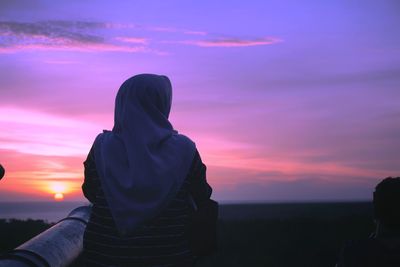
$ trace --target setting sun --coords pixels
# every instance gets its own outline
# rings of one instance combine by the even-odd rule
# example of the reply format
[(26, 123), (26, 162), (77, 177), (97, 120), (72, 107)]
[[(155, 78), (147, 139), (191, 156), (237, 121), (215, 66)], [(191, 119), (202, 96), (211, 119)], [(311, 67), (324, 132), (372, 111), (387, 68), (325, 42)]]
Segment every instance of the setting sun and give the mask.
[(57, 193), (54, 195), (54, 199), (57, 201), (62, 201), (64, 199), (64, 195), (61, 193)]
[(67, 192), (70, 187), (67, 183), (63, 182), (54, 182), (49, 185), (49, 190), (53, 195), (54, 193), (54, 198), (56, 201), (60, 201), (64, 200), (64, 194), (67, 193)]

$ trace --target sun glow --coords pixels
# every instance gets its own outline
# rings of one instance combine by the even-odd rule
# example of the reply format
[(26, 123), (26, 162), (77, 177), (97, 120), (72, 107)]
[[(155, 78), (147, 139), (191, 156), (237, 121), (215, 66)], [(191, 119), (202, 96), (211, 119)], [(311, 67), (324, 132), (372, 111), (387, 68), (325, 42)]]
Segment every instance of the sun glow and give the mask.
[(62, 201), (64, 199), (64, 195), (61, 193), (58, 193), (54, 194), (54, 199), (57, 201)]
[(57, 201), (61, 201), (64, 199), (64, 195), (67, 190), (67, 185), (66, 183), (58, 182), (54, 182), (50, 185), (50, 189), (51, 191), (54, 195), (54, 199)]
[(51, 188), (53, 192), (58, 193), (62, 193), (66, 191), (66, 184), (64, 183), (59, 182), (55, 182), (51, 184)]

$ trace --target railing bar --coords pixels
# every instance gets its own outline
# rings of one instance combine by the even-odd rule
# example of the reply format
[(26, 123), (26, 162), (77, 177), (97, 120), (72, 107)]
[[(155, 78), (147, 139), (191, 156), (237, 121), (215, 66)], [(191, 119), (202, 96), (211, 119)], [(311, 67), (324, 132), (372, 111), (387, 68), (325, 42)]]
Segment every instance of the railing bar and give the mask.
[[(23, 256), (10, 253), (5, 253), (7, 254), (2, 254), (0, 255), (0, 259), (5, 260), (14, 260), (25, 263), (26, 264), (32, 267), (38, 267), (38, 266), (32, 259), (23, 257)], [(47, 263), (46, 266), (49, 266)]]
[(67, 217), (62, 219), (55, 224), (57, 224), (63, 221), (71, 220), (75, 220), (81, 222), (86, 225), (87, 225), (87, 223), (84, 219), (75, 217)]
[(40, 255), (32, 251), (27, 250), (23, 249), (15, 249), (9, 254), (23, 257), (22, 255), (25, 254), (32, 256), (35, 258), (47, 267), (51, 267), (47, 261)]

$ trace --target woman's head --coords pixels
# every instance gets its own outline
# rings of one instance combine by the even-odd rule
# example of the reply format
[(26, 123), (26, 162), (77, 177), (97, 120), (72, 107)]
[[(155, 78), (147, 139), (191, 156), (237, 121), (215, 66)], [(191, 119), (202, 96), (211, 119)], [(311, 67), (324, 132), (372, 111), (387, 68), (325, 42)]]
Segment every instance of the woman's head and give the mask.
[(400, 177), (393, 178), (391, 177), (387, 177), (380, 182), (376, 187), (373, 196), (374, 213), (375, 219), (381, 222), (387, 227), (395, 229), (400, 229)]
[(172, 87), (170, 81), (167, 76), (151, 74), (139, 74), (128, 79), (122, 84), (117, 94), (115, 102), (115, 112), (114, 116), (115, 122), (113, 131), (117, 131), (125, 126), (127, 122), (129, 122), (139, 116), (147, 116), (149, 119), (161, 122), (160, 116), (165, 118), (163, 119), (168, 119), (171, 107), (172, 97)]

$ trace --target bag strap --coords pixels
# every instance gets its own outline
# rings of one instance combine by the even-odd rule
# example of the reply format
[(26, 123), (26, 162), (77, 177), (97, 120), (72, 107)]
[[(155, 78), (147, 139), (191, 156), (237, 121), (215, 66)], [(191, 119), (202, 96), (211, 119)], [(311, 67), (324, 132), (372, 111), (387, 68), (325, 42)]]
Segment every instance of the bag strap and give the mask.
[(188, 201), (190, 205), (193, 209), (195, 211), (199, 210), (198, 209), (198, 206), (197, 206), (191, 193), (189, 191), (188, 194)]

